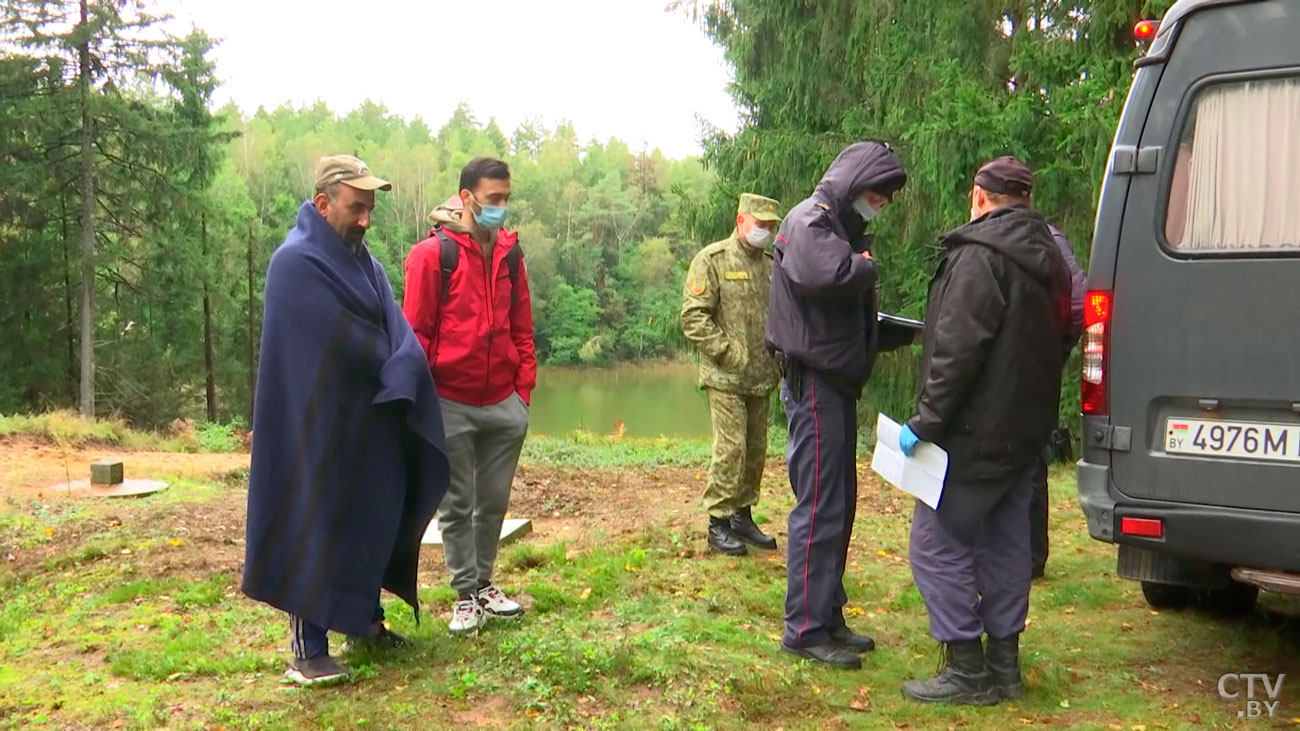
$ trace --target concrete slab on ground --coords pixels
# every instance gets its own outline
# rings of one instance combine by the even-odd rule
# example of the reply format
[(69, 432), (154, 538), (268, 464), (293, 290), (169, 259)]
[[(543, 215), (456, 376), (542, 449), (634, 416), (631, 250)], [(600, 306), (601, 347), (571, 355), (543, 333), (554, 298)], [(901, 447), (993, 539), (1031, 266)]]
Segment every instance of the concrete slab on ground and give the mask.
[(50, 492), (67, 494), (71, 496), (80, 498), (111, 497), (134, 497), (143, 496), (159, 492), (168, 488), (168, 483), (158, 481), (134, 479), (127, 479), (119, 483), (112, 485), (100, 485), (92, 484), (90, 480), (82, 480), (69, 483), (58, 484), (50, 488)]
[[(499, 545), (505, 545), (521, 538), (532, 531), (532, 524), (530, 519), (505, 519), (499, 540)], [(422, 541), (423, 545), (442, 545), (442, 540), (436, 517), (428, 527)]]

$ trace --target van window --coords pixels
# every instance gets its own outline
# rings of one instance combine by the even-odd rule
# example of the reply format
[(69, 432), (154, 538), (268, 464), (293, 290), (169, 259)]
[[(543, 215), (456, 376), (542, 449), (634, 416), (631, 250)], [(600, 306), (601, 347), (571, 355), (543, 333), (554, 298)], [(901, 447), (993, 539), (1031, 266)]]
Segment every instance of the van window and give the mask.
[(1300, 248), (1300, 77), (1225, 83), (1207, 87), (1197, 96), (1175, 153), (1175, 160), (1165, 224), (1166, 239), (1173, 250), (1188, 252), (1244, 253)]

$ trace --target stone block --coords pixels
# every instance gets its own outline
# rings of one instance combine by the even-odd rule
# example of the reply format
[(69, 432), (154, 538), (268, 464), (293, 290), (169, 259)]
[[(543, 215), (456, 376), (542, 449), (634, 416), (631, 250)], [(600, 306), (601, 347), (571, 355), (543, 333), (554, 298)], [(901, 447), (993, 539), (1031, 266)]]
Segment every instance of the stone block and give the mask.
[(116, 485), (124, 482), (124, 466), (121, 460), (99, 460), (91, 464), (91, 485)]

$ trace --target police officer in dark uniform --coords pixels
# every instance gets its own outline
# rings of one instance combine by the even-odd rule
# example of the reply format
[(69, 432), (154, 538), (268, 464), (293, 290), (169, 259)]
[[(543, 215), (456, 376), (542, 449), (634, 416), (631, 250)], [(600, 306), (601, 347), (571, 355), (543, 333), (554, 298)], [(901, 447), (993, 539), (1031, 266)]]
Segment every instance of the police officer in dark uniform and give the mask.
[[(1013, 158), (998, 158), (979, 169), (972, 192), (971, 221), (942, 237), (944, 252), (931, 283), (923, 340), (922, 384), (917, 413), (900, 432), (900, 449), (910, 456), (920, 440), (934, 443), (948, 451), (949, 466), (938, 510), (916, 501), (909, 554), (914, 578), (929, 614), (931, 634), (944, 645), (944, 665), (935, 678), (905, 682), (901, 692), (915, 701), (986, 705), (1023, 693), (1018, 662), (1019, 635), (1025, 627), (1031, 579), (1030, 503), (1044, 445), (1056, 424), (1063, 362), (1070, 346), (1071, 282), (1069, 271), (1045, 220), (1026, 203), (1033, 182), (1029, 169)], [(981, 637), (988, 636), (987, 656)]]
[(856, 405), (881, 344), (877, 324), (877, 270), (866, 232), (867, 224), (906, 182), (905, 169), (885, 143), (859, 141), (839, 153), (810, 197), (788, 212), (775, 246), (766, 340), (783, 372), (781, 396), (789, 424), (787, 464), (797, 502), (788, 519), (787, 592), (783, 651), (841, 668), (860, 668), (859, 654), (875, 649), (872, 638), (848, 630), (841, 610), (847, 601), (843, 581), (857, 498), (856, 444), (857, 428)]

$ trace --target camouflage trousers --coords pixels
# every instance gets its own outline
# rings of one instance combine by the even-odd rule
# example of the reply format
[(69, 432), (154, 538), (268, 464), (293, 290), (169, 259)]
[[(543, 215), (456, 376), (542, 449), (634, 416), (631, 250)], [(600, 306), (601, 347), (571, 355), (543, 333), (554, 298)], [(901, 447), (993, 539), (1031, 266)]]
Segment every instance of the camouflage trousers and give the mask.
[(717, 518), (728, 518), (740, 509), (753, 506), (758, 500), (760, 483), (766, 461), (768, 422), (770, 407), (770, 396), (749, 396), (707, 389), (713, 429), (712, 457), (705, 494), (705, 503), (709, 516)]

